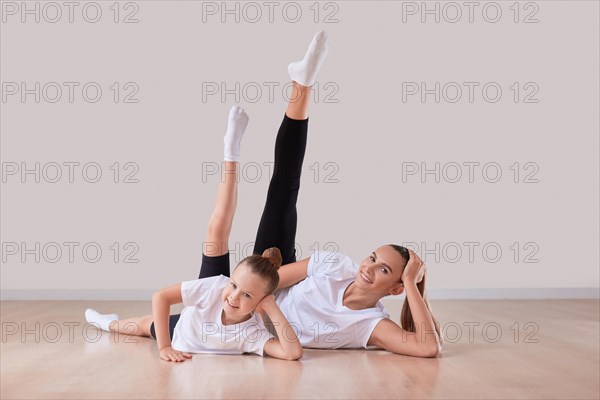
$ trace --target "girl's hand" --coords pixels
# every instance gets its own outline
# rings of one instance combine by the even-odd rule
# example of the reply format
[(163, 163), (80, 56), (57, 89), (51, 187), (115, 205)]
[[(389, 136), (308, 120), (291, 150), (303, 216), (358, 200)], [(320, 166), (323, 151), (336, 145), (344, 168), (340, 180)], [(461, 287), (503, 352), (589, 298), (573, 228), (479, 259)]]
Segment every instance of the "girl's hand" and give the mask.
[(426, 272), (426, 268), (425, 265), (419, 257), (412, 250), (408, 249), (410, 256), (410, 258), (403, 272), (401, 279), (404, 284), (415, 283), (415, 284), (421, 282)]
[(271, 305), (276, 304), (274, 295), (271, 294), (266, 296), (260, 301), (255, 310), (256, 312), (260, 313), (267, 312), (268, 315), (268, 309), (269, 311)]
[(168, 361), (181, 362), (186, 360), (184, 359), (191, 359), (192, 355), (191, 354), (175, 350), (171, 346), (167, 346), (160, 350), (160, 358), (163, 360)]

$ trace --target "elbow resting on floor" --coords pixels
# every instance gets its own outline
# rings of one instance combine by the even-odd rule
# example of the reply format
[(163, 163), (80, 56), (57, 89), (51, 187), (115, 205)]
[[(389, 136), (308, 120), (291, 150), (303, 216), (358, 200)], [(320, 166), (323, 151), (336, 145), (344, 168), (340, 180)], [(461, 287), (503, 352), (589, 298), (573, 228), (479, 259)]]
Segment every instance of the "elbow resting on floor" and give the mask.
[(432, 358), (436, 357), (442, 353), (442, 348), (441, 344), (437, 344), (435, 348), (426, 354), (425, 357)]
[(302, 347), (299, 351), (295, 351), (286, 355), (285, 360), (294, 361), (299, 360), (303, 355), (303, 350)]
[(410, 352), (400, 351), (401, 352), (394, 351), (394, 353), (404, 355), (408, 355), (416, 357), (427, 358), (434, 358), (441, 354), (442, 350), (440, 345), (435, 345), (438, 347), (432, 347), (422, 348), (416, 349)]

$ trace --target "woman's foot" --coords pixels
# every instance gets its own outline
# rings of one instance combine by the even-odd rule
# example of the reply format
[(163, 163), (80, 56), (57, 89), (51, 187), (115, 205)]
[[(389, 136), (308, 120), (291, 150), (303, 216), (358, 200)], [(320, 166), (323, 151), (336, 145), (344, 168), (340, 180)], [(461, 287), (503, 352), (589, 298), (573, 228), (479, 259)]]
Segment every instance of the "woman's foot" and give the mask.
[(234, 105), (230, 110), (228, 120), (228, 127), (224, 139), (224, 160), (226, 161), (239, 162), (241, 141), (243, 135), (247, 126), (249, 118), (245, 111), (241, 107)]
[(327, 42), (328, 34), (324, 31), (320, 31), (315, 34), (312, 40), (305, 55), (303, 60), (291, 63), (288, 66), (288, 71), (291, 79), (303, 86), (311, 86), (315, 83), (317, 74), (328, 53), (328, 46)]
[(109, 331), (109, 326), (111, 322), (115, 320), (119, 320), (119, 316), (116, 314), (101, 314), (96, 311), (92, 309), (86, 309), (85, 314), (86, 321), (91, 324), (95, 324), (100, 327), (101, 330)]

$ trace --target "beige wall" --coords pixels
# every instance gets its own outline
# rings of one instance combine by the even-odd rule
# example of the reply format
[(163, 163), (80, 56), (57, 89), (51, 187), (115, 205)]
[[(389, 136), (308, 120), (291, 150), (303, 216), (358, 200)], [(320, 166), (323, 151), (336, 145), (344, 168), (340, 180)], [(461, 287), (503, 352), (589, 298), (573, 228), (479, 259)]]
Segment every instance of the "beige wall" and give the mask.
[[(469, 23), (469, 8), (463, 3), (427, 2), (429, 8), (440, 7), (439, 24), (431, 14), (421, 23), (422, 2), (346, 1), (320, 3), (318, 16), (312, 2), (272, 3), (272, 23), (265, 3), (237, 3), (239, 22), (232, 13), (221, 23), (221, 2), (140, 2), (122, 3), (117, 19), (111, 2), (78, 2), (69, 23), (69, 8), (57, 2), (63, 15), (57, 22), (56, 6), (38, 2), (40, 23), (21, 10), (21, 2), (2, 2), (1, 61), (2, 252), (1, 282), (2, 298), (144, 298), (156, 288), (197, 277), (206, 225), (216, 194), (219, 176), (209, 174), (221, 161), (227, 113), (237, 94), (251, 119), (243, 141), (239, 205), (231, 238), (234, 263), (250, 252), (267, 190), (275, 135), (286, 107), (282, 88), (288, 81), (286, 64), (302, 56), (313, 33), (322, 28), (329, 32), (331, 52), (318, 78), (318, 97), (311, 109), (309, 139), (299, 201), (298, 249), (305, 258), (315, 246), (347, 253), (359, 262), (376, 246), (387, 243), (416, 244), (428, 267), (431, 292), (442, 297), (508, 296), (512, 293), (578, 294), (597, 295), (599, 276), (598, 60), (599, 56), (598, 2), (589, 1), (520, 3), (517, 24), (513, 2), (478, 2)], [(435, 89), (421, 101), (421, 83), (432, 90), (439, 83), (440, 103), (435, 103)], [(34, 173), (21, 175), (23, 167), (34, 170), (39, 162), (39, 184)], [(421, 176), (423, 170), (439, 166), (439, 183), (434, 173)], [(21, 82), (30, 90), (23, 103)], [(452, 24), (457, 7), (463, 18)], [(230, 90), (221, 101), (221, 85)], [(97, 86), (103, 93), (94, 103)], [(297, 8), (303, 12), (294, 24)], [(95, 263), (97, 247), (103, 252)], [(123, 23), (126, 16), (138, 23)], [(58, 165), (63, 176), (55, 179)]]

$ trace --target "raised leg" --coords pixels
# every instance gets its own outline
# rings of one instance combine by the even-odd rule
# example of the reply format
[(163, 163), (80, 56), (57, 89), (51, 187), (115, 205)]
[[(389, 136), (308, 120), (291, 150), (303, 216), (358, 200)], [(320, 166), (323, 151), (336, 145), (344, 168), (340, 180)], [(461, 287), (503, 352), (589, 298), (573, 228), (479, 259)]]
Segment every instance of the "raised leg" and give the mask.
[[(273, 174), (270, 182), (265, 205), (255, 240), (254, 254), (261, 254), (266, 249), (273, 247), (278, 247), (282, 254), (283, 264), (287, 264), (295, 261), (295, 237), (297, 225), (297, 215), (296, 204), (299, 191), (302, 166), (306, 148), (308, 127), (308, 118), (299, 120), (290, 118), (286, 112), (277, 135), (275, 146), (275, 157)], [(304, 113), (302, 104), (289, 104), (295, 113)], [(309, 88), (303, 88), (304, 94), (308, 97)]]
[(228, 241), (237, 204), (237, 175), (240, 163), (227, 161), (223, 163), (222, 176), (217, 193), (214, 209), (209, 219), (208, 227), (203, 246), (203, 254), (210, 257), (220, 256), (228, 253)]
[(308, 112), (310, 96), (310, 87), (303, 86), (295, 81), (292, 81), (292, 94), (289, 101), (287, 109), (286, 114), (289, 118), (296, 120), (304, 120), (308, 118)]
[(295, 247), (295, 239), (297, 224), (297, 213), (296, 206), (300, 185), (301, 172), (306, 148), (308, 127), (308, 111), (310, 95), (310, 87), (315, 81), (316, 75), (328, 52), (327, 39), (326, 33), (321, 31), (316, 34), (310, 44), (303, 60), (292, 63), (287, 67), (292, 79), (292, 95), (276, 138), (273, 175), (271, 179), (263, 212), (255, 240), (254, 254), (261, 254), (270, 247), (278, 247), (282, 254), (283, 264), (291, 263), (296, 261)]
[(202, 263), (199, 278), (221, 275), (230, 276), (230, 270), (228, 241), (237, 205), (237, 187), (239, 167), (239, 157), (241, 140), (248, 122), (248, 117), (244, 110), (237, 106), (233, 106), (230, 111), (227, 132), (224, 139), (224, 159), (222, 175), (217, 194), (213, 211), (209, 220), (206, 236), (203, 245), (203, 252)]

